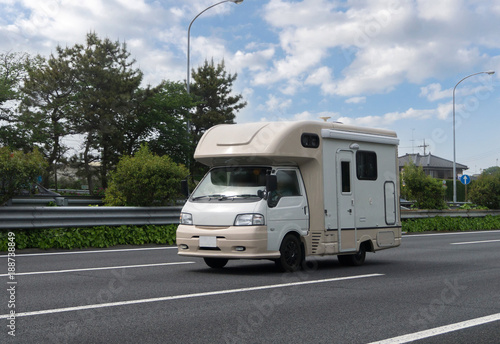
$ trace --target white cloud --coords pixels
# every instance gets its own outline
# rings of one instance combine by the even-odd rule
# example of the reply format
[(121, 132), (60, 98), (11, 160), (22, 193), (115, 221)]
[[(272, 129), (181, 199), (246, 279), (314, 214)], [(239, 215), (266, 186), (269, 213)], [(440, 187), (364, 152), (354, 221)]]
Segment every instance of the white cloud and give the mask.
[(272, 48), (268, 48), (266, 49), (254, 52), (250, 52), (246, 53), (240, 50), (236, 52), (233, 58), (233, 63), (241, 68), (247, 68), (251, 71), (260, 71), (265, 70), (268, 62), (273, 56), (275, 50)]
[(433, 0), (417, 0), (416, 3), (418, 16), (424, 19), (429, 20), (435, 20), (447, 22), (451, 21), (459, 15), (459, 10), (463, 5), (463, 0), (441, 0), (437, 1)]
[[(362, 1), (350, 2), (348, 10), (336, 7), (337, 3), (323, 0), (305, 0), (297, 2), (287, 2), (280, 0), (272, 0), (264, 9), (267, 22), (279, 30), (280, 45), (284, 56), (275, 61), (270, 69), (257, 74), (254, 79), (256, 85), (275, 83), (289, 84), (283, 88), (289, 94), (300, 89), (303, 84), (320, 86), (326, 94), (350, 97), (366, 94), (378, 94), (390, 92), (397, 86), (407, 82), (417, 84), (427, 79), (452, 73), (465, 67), (481, 63), (484, 58), (478, 48), (471, 45), (480, 29), (486, 26), (485, 19), (490, 27), (482, 36), (481, 40), (499, 49), (500, 45), (490, 26), (500, 29), (500, 18), (490, 15), (486, 18), (470, 14), (474, 7), (480, 7), (482, 3), (466, 3), (462, 1), (445, 0), (437, 2), (430, 0), (411, 2)], [(317, 73), (330, 68), (324, 65), (333, 48), (342, 49), (347, 66), (334, 79)]]
[(314, 117), (314, 115), (307, 111), (304, 111), (304, 112), (296, 114), (293, 116), (293, 120), (296, 121), (311, 120), (315, 120), (318, 119)]
[(282, 113), (292, 105), (292, 101), (291, 99), (279, 98), (273, 95), (269, 95), (268, 99), (263, 106), (259, 107), (261, 108), (259, 109), (269, 113)]
[(436, 118), (441, 119), (446, 119), (447, 115), (450, 113), (451, 109), (448, 104), (441, 104), (435, 109), (415, 109), (411, 108), (403, 112), (392, 112), (379, 116), (350, 117), (342, 116), (337, 120), (345, 124), (373, 127), (391, 127), (394, 123), (398, 121), (411, 119), (418, 120), (427, 120)]
[(434, 101), (439, 100), (445, 98), (449, 98), (451, 94), (451, 90), (444, 90), (444, 92), (441, 88), (441, 85), (438, 83), (433, 83), (423, 87), (421, 87), (420, 97), (425, 97), (430, 101)]
[(366, 101), (366, 97), (353, 97), (346, 100), (345, 103), (352, 104), (356, 104), (365, 103)]

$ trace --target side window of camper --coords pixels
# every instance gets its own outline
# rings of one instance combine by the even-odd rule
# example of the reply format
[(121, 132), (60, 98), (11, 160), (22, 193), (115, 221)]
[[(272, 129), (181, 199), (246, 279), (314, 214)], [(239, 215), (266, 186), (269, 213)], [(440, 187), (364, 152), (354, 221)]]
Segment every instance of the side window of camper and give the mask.
[(293, 196), (300, 196), (301, 194), (298, 180), (296, 171), (292, 170), (278, 170), (276, 174), (277, 180), (277, 190), (271, 193), (271, 205), (276, 206), (278, 202), (282, 197)]
[(342, 181), (341, 187), (342, 193), (349, 193), (351, 192), (350, 163), (349, 161), (342, 161), (341, 164), (341, 183)]
[(356, 151), (356, 171), (358, 180), (377, 180), (378, 173), (377, 172), (377, 156), (375, 152), (371, 151)]

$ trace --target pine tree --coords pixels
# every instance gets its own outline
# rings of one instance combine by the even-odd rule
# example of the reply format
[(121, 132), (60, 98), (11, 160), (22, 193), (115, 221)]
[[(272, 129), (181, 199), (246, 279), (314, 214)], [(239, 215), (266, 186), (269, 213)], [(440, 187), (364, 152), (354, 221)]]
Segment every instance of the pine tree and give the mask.
[(83, 157), (85, 169), (90, 190), (93, 191), (93, 186), (91, 164), (96, 157), (92, 152), (97, 152), (100, 156), (100, 177), (103, 188), (107, 187), (107, 175), (109, 170), (118, 160), (125, 148), (123, 139), (127, 121), (133, 116), (134, 106), (132, 100), (140, 85), (142, 78), (142, 72), (138, 69), (131, 69), (136, 60), (129, 60), (130, 54), (127, 50), (126, 43), (114, 42), (108, 39), (101, 40), (95, 33), (88, 33), (86, 45), (76, 45), (72, 48), (66, 48), (62, 54), (68, 57), (73, 65), (77, 86), (76, 95), (72, 104), (72, 122), (77, 132), (86, 135)]
[(226, 72), (224, 60), (216, 66), (213, 60), (209, 63), (206, 59), (203, 66), (199, 67), (197, 71), (193, 70), (192, 77), (195, 82), (191, 87), (191, 92), (194, 96), (197, 103), (195, 112), (192, 116), (191, 123), (191, 130), (197, 143), (205, 131), (211, 127), (218, 124), (230, 124), (234, 123), (235, 113), (246, 106), (247, 103), (242, 101), (242, 94), (232, 95), (232, 86), (237, 77), (237, 73), (233, 75)]
[(188, 148), (191, 144), (189, 135), (187, 135), (187, 120), (190, 110), (194, 105), (191, 98), (186, 92), (184, 83), (179, 82), (163, 81), (157, 88), (157, 93), (145, 103), (149, 109), (148, 116), (150, 123), (149, 127), (150, 131), (149, 147), (155, 153), (161, 155), (169, 155), (175, 163), (187, 165), (190, 158), (191, 149)]
[[(191, 118), (191, 124), (190, 128), (192, 136), (192, 147), (196, 147), (197, 144), (206, 130), (215, 125), (220, 124), (234, 124), (235, 112), (237, 112), (248, 104), (242, 100), (242, 94), (232, 95), (232, 86), (237, 77), (237, 73), (233, 75), (226, 72), (224, 60), (215, 66), (213, 58), (210, 63), (206, 59), (203, 66), (199, 67), (197, 71), (193, 70), (192, 75), (195, 82), (190, 88), (192, 94), (196, 103), (196, 109)], [(195, 163), (190, 167), (192, 174), (197, 175), (204, 173), (205, 168), (198, 163)], [(191, 157), (193, 152), (193, 148), (191, 148)]]
[(23, 80), (27, 74), (27, 70), (43, 63), (43, 59), (39, 56), (33, 57), (25, 53), (9, 53), (0, 53), (0, 145), (8, 146), (15, 149), (21, 149), (27, 152), (33, 149), (33, 143), (30, 136), (30, 131), (33, 127), (25, 127), (20, 118), (18, 107), (23, 95), (21, 91)]
[(70, 111), (68, 107), (75, 90), (75, 84), (73, 72), (68, 62), (58, 56), (51, 55), (49, 60), (40, 65), (32, 66), (27, 68), (28, 73), (22, 88), (23, 97), (20, 107), (21, 114), (19, 118), (22, 126), (17, 132), (26, 132), (25, 136), (29, 136), (32, 143), (41, 147), (48, 163), (47, 172), (45, 176), (44, 184), (49, 187), (47, 177), (54, 172), (54, 182), (56, 189), (58, 184), (55, 170), (58, 163), (62, 161), (63, 156), (67, 149), (62, 143), (62, 138), (72, 132), (68, 118)]

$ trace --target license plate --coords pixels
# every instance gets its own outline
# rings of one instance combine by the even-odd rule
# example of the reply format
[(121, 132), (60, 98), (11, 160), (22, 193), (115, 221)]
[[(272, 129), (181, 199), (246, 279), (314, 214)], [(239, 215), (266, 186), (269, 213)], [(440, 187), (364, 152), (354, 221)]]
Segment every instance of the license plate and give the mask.
[(215, 236), (200, 236), (199, 239), (199, 246), (201, 247), (212, 248), (216, 248), (217, 246), (217, 241)]

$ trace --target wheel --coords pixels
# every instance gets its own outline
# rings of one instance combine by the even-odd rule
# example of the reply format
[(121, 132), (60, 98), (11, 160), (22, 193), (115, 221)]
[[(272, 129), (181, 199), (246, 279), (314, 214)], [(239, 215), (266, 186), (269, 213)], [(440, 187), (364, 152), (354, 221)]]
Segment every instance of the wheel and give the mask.
[(204, 258), (205, 263), (210, 267), (212, 268), (219, 269), (223, 268), (227, 263), (228, 261), (228, 259), (220, 258)]
[(344, 255), (338, 255), (338, 261), (339, 261), (341, 265), (350, 266), (359, 266), (363, 264), (365, 260), (366, 254), (366, 249), (364, 244), (361, 244), (358, 252), (354, 254)]
[(293, 272), (299, 270), (304, 259), (303, 252), (301, 248), (301, 244), (299, 239), (294, 235), (290, 234), (286, 235), (281, 244), (280, 249), (280, 258), (275, 261), (276, 265), (281, 271), (288, 272)]

